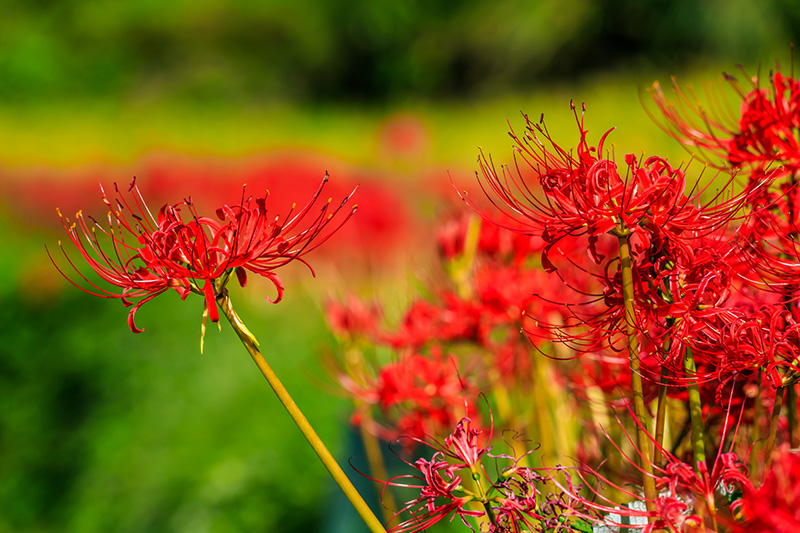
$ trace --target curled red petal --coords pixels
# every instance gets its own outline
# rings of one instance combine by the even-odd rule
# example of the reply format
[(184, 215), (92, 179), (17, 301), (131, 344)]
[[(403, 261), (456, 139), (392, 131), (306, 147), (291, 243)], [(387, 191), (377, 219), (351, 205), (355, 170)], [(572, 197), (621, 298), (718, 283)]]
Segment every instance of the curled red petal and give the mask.
[(153, 294), (141, 300), (134, 305), (131, 309), (128, 316), (128, 323), (129, 327), (133, 333), (139, 333), (143, 332), (145, 328), (138, 328), (135, 323), (135, 314), (143, 304), (149, 301), (154, 298), (160, 294), (165, 291), (161, 291)]
[(274, 304), (279, 303), (282, 299), (284, 291), (284, 285), (282, 281), (278, 275), (271, 271), (266, 272), (261, 274), (270, 280), (275, 286), (277, 291), (277, 295), (274, 301), (266, 297), (267, 301)]

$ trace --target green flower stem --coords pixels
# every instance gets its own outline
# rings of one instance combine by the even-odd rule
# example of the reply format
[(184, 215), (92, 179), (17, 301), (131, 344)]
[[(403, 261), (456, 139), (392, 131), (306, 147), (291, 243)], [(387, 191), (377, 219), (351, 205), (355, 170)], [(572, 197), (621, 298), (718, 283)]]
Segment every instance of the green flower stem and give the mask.
[(223, 290), (217, 297), (217, 301), (221, 309), (254, 361), (293, 420), (331, 475), (372, 533), (386, 533), (385, 529), (347, 477), (332, 455), (314, 430), (259, 350), (257, 340), (247, 329), (233, 308), (227, 291)]
[[(698, 463), (706, 461), (705, 453), (704, 426), (702, 412), (702, 404), (697, 382), (687, 385), (690, 418), (692, 431), (692, 447), (694, 459), (694, 470), (699, 473)], [(684, 356), (684, 367), (689, 374), (696, 374), (696, 368), (691, 348), (687, 346)]]
[(483, 504), (484, 508), (486, 512), (490, 522), (493, 526), (497, 527), (496, 518), (493, 510), (492, 509), (489, 501), (484, 501)]
[(774, 401), (773, 408), (770, 420), (769, 429), (765, 450), (766, 464), (767, 469), (771, 463), (772, 455), (774, 449), (777, 433), (777, 428), (783, 401), (783, 397), (785, 389), (786, 388), (782, 386), (777, 388)]
[(622, 293), (627, 333), (633, 396), (633, 408), (637, 421), (637, 442), (641, 456), (641, 467), (644, 472), (642, 478), (645, 499), (648, 511), (655, 511), (655, 500), (657, 496), (652, 470), (650, 446), (650, 438), (646, 430), (647, 422), (639, 357), (634, 302), (634, 295), (631, 252), (629, 237), (630, 233), (621, 221), (617, 226), (615, 234), (618, 238), (620, 253), (620, 267), (622, 278)]
[[(389, 479), (378, 438), (367, 429), (364, 424), (360, 424), (360, 432), (371, 474), (377, 479)], [(381, 483), (375, 482), (376, 489), (383, 505), (381, 509), (384, 520), (387, 524), (395, 517), (397, 508), (394, 496), (388, 487), (384, 490), (385, 486)]]
[(655, 432), (655, 446), (653, 452), (653, 464), (660, 467), (662, 464), (662, 454), (661, 450), (664, 445), (664, 437), (666, 421), (667, 391), (668, 393), (667, 382), (669, 371), (665, 365), (662, 365), (657, 401), (656, 421)]
[(472, 478), (476, 483), (479, 495), (479, 500), (482, 504), (486, 512), (486, 514), (492, 526), (497, 526), (494, 511), (492, 510), (489, 498), (487, 497), (487, 493), (484, 489), (482, 481), (483, 477), (479, 471), (473, 466), (469, 466), (472, 474)]
[[(661, 364), (659, 388), (657, 400), (656, 422), (655, 429), (655, 444), (653, 454), (653, 464), (657, 467), (662, 466), (662, 451), (664, 444), (664, 438), (666, 422), (666, 410), (668, 398), (667, 394), (668, 390), (669, 369), (666, 364)], [(671, 339), (667, 338), (664, 343), (663, 348), (663, 354), (669, 354), (671, 346)], [(667, 330), (672, 329), (676, 321), (672, 318), (667, 318), (666, 327)], [(669, 295), (670, 301), (672, 301), (671, 295)]]
[(790, 384), (787, 389), (787, 395), (786, 399), (787, 405), (788, 427), (790, 440), (790, 447), (793, 448), (800, 446), (800, 435), (798, 435), (798, 424), (797, 401), (797, 394), (795, 384)]
[[(756, 378), (755, 383), (757, 387), (757, 391), (754, 397), (757, 399), (754, 403), (753, 412), (753, 422), (751, 428), (752, 442), (758, 442), (761, 435), (759, 435), (764, 415), (764, 410), (762, 406), (762, 402), (757, 400), (763, 396), (761, 396), (764, 390), (762, 386), (763, 380), (763, 370), (759, 369)], [(749, 468), (750, 472), (757, 472), (760, 468), (758, 453), (750, 453), (750, 463)]]

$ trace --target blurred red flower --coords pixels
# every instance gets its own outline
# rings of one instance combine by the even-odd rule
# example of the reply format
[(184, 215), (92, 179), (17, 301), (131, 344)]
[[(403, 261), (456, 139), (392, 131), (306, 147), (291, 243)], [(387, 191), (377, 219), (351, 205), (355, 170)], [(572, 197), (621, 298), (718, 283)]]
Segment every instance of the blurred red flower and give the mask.
[(772, 464), (762, 485), (756, 490), (746, 486), (742, 500), (742, 512), (745, 522), (737, 524), (736, 531), (754, 533), (793, 533), (800, 530), (800, 455), (795, 451), (784, 447), (773, 452)]

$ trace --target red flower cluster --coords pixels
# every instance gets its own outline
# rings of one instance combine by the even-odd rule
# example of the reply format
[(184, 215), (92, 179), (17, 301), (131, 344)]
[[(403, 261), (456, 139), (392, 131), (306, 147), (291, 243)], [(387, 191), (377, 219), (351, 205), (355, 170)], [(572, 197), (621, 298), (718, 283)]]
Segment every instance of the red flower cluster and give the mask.
[[(573, 295), (559, 302), (554, 290), (531, 291), (531, 302), (538, 300), (548, 306), (548, 313), (537, 313), (525, 324), (532, 339), (563, 343), (576, 353), (592, 354), (596, 361), (615, 358), (612, 354), (627, 348), (629, 319), (623, 303), (623, 283), (619, 243), (625, 241), (630, 248), (635, 329), (641, 346), (642, 375), (654, 383), (667, 378), (676, 395), (688, 384), (713, 382), (718, 399), (731, 378), (740, 379), (742, 355), (731, 342), (729, 351), (707, 349), (720, 342), (720, 333), (749, 322), (752, 311), (773, 298), (760, 296), (744, 309), (736, 309), (742, 298), (733, 298), (734, 291), (748, 291), (744, 286), (780, 276), (787, 280), (789, 267), (768, 266), (770, 262), (752, 252), (753, 220), (759, 220), (763, 209), (758, 206), (778, 173), (762, 174), (737, 194), (718, 192), (707, 198), (709, 186), (687, 187), (684, 170), (674, 168), (663, 158), (649, 157), (642, 163), (632, 155), (625, 156), (625, 171), (604, 154), (605, 132), (596, 147), (588, 143), (583, 117), (573, 108), (581, 139), (575, 151), (563, 148), (553, 141), (543, 122), (534, 123), (526, 116), (527, 130), (521, 138), (512, 133), (518, 154), (534, 172), (535, 186), (518, 168), (503, 167), (499, 174), (486, 157), (481, 158), (484, 188), (500, 215), (483, 210), (465, 193), (464, 200), (494, 224), (531, 239), (530, 235), (541, 237), (540, 258), (544, 270), (558, 277)], [(697, 350), (697, 371), (686, 371), (683, 355), (689, 348)], [(723, 183), (722, 192), (732, 184), (733, 176)], [(580, 248), (588, 251), (588, 261), (581, 259)], [(762, 368), (762, 361), (748, 365), (748, 369)], [(669, 369), (669, 378), (662, 377), (661, 366)], [(624, 385), (626, 380), (612, 379), (615, 386)], [(753, 281), (753, 272), (762, 273), (759, 279)], [(786, 355), (780, 365), (793, 360)]]
[(216, 219), (198, 215), (190, 198), (181, 203), (164, 205), (154, 218), (133, 180), (125, 196), (115, 184), (116, 199), (109, 199), (102, 188), (103, 200), (109, 209), (107, 228), (79, 211), (75, 223), (62, 216), (63, 225), (71, 240), (86, 262), (104, 281), (122, 290), (118, 292), (105, 289), (88, 279), (61, 248), (69, 264), (90, 288), (85, 288), (59, 268), (63, 275), (76, 286), (96, 296), (119, 299), (127, 306), (132, 306), (128, 320), (131, 331), (142, 332), (135, 324), (135, 314), (142, 305), (169, 289), (175, 289), (184, 299), (192, 292), (203, 295), (208, 316), (213, 321), (219, 321), (216, 299), (234, 272), (241, 286), (245, 285), (248, 271), (270, 279), (277, 289), (276, 303), (281, 300), (284, 288), (275, 270), (296, 259), (307, 265), (303, 257), (329, 238), (356, 211), (355, 207), (336, 217), (344, 209), (349, 196), (333, 209), (330, 201), (314, 210), (327, 179), (327, 175), (311, 200), (299, 210), (294, 205), (284, 217), (269, 215), (266, 204), (268, 193), (261, 197), (244, 197), (240, 204), (217, 209)]
[(441, 357), (437, 350), (431, 355), (414, 354), (382, 367), (374, 389), (378, 404), (385, 414), (394, 410), (398, 413), (394, 438), (401, 437), (410, 437), (414, 439), (422, 439), (427, 435), (440, 435), (454, 424), (458, 412), (476, 412), (477, 406), (475, 402), (476, 392), (470, 389), (459, 376), (456, 359)]
[[(480, 432), (472, 429), (470, 419), (464, 418), (457, 424), (454, 432), (442, 442), (419, 441), (436, 451), (430, 460), (421, 458), (409, 464), (422, 475), (402, 475), (383, 482), (387, 486), (419, 489), (420, 496), (411, 500), (395, 516), (411, 516), (390, 529), (390, 533), (412, 533), (425, 530), (447, 517), (459, 516), (467, 527), (473, 527), (466, 521), (466, 517), (486, 517), (489, 533), (520, 533), (524, 531), (546, 532), (567, 531), (586, 531), (589, 526), (583, 519), (588, 510), (579, 503), (555, 495), (552, 491), (556, 486), (547, 469), (539, 470), (518, 465), (521, 460), (508, 455), (491, 456), (489, 446), (480, 446)], [(498, 469), (496, 476), (492, 477), (483, 462), (485, 457), (492, 457)], [(411, 479), (420, 481), (419, 486), (403, 482)]]
[[(581, 466), (570, 471), (583, 482), (578, 486), (574, 485), (568, 471), (563, 471), (563, 481), (554, 478), (555, 483), (566, 497), (590, 512), (579, 515), (589, 522), (608, 527), (625, 527), (649, 533), (664, 529), (671, 531), (690, 533), (709, 533), (718, 531), (718, 525), (733, 525), (742, 505), (740, 495), (753, 491), (753, 485), (748, 476), (748, 472), (735, 453), (719, 450), (711, 470), (705, 461), (698, 462), (695, 468), (652, 441), (665, 458), (664, 466), (653, 464), (650, 458), (643, 457), (635, 444), (634, 449), (642, 460), (650, 462), (659, 494), (652, 502), (652, 510), (645, 510), (642, 495), (619, 484), (592, 468)], [(619, 507), (601, 490), (610, 487), (639, 504)], [(640, 463), (627, 455), (606, 433), (607, 437), (620, 456), (637, 468)], [(729, 502), (726, 506), (719, 503), (720, 496), (726, 496)], [(624, 432), (630, 444), (634, 444), (630, 435)]]
[[(492, 481), (479, 466), (483, 453), (462, 426), (443, 442), (432, 459), (414, 463), (425, 485), (405, 509), (414, 516), (398, 526), (398, 531), (418, 531), (448, 516), (479, 516), (468, 504), (483, 504), (490, 531), (548, 530), (563, 527), (549, 520), (539, 486), (554, 483), (562, 500), (549, 502), (574, 518), (576, 527), (632, 527), (647, 531), (715, 531), (735, 524), (740, 508), (735, 489), (755, 497), (757, 492), (739, 457), (752, 452), (754, 466), (765, 449), (736, 442), (740, 434), (771, 447), (788, 433), (800, 436), (796, 416), (783, 417), (780, 400), (785, 396), (796, 410), (795, 383), (800, 377), (800, 201), (797, 192), (800, 169), (800, 82), (775, 74), (772, 92), (758, 88), (742, 96), (741, 120), (728, 129), (697, 109), (700, 125), (687, 122), (657, 93), (657, 103), (682, 141), (722, 156), (739, 174), (722, 167), (713, 179), (688, 180), (689, 168), (674, 167), (664, 158), (627, 155), (620, 164), (606, 150), (609, 130), (592, 145), (582, 115), (572, 106), (580, 137), (573, 150), (555, 143), (543, 122), (527, 121), (524, 135), (510, 134), (516, 143), (515, 164), (498, 169), (481, 153), (479, 183), (493, 207), (487, 209), (465, 192), (460, 195), (481, 217), (480, 223), (463, 216), (450, 219), (436, 232), (448, 286), (430, 291), (432, 298), (412, 302), (396, 329), (386, 332), (373, 319), (349, 321), (371, 344), (413, 354), (404, 358), (427, 375), (411, 386), (394, 385), (397, 363), (373, 366), (384, 392), (374, 395), (373, 404), (432, 403), (423, 392), (440, 389), (428, 362), (443, 350), (459, 358), (467, 390), (488, 387), (504, 425), (517, 423), (519, 397), (536, 404), (535, 429), (544, 435), (550, 415), (545, 387), (571, 387), (579, 401), (573, 412), (589, 412), (596, 425), (574, 430), (578, 440), (594, 441), (596, 450), (576, 450), (582, 460), (618, 455), (637, 469), (645, 495), (628, 488), (624, 465), (610, 478), (582, 465), (575, 469), (582, 485), (573, 485), (567, 468), (546, 477), (517, 463)], [(595, 429), (608, 420), (610, 406), (629, 408), (638, 434), (629, 444), (604, 453)], [(548, 374), (535, 360), (520, 327), (537, 350), (557, 359), (578, 359)], [(466, 469), (490, 486), (471, 492), (457, 481)], [(640, 501), (641, 507), (619, 508), (609, 494), (608, 489)], [(649, 414), (658, 410), (656, 437), (649, 437)], [(438, 413), (425, 412), (430, 421), (445, 422)], [(777, 481), (769, 481), (760, 489), (767, 493)], [(706, 460), (706, 447), (719, 452)], [(788, 487), (793, 482), (770, 474)], [(672, 417), (682, 405), (685, 416)]]
[(677, 104), (667, 98), (657, 81), (653, 86), (651, 94), (666, 123), (655, 120), (665, 131), (687, 147), (696, 148), (721, 158), (734, 167), (766, 168), (773, 167), (786, 174), (795, 175), (800, 169), (800, 145), (795, 133), (800, 125), (800, 81), (786, 76), (778, 69), (769, 79), (770, 88), (761, 88), (759, 77), (750, 77), (744, 72), (745, 79), (751, 80), (752, 88), (747, 94), (740, 87), (736, 77), (725, 74), (726, 79), (742, 98), (737, 120), (730, 120), (738, 115), (734, 109), (724, 109), (724, 104), (710, 113), (698, 103), (698, 98), (692, 93), (687, 93), (673, 81)]
[[(393, 429), (387, 432), (381, 425), (375, 429), (386, 439), (406, 433), (420, 438), (423, 434), (439, 436), (461, 416), (465, 405), (478, 426), (478, 415), (475, 409), (476, 390), (493, 385), (530, 384), (533, 375), (528, 342), (518, 331), (525, 315), (544, 308), (536, 295), (545, 281), (546, 273), (528, 264), (532, 250), (541, 250), (543, 241), (499, 228), (474, 217), (463, 216), (444, 221), (437, 235), (445, 269), (453, 281), (453, 286), (435, 291), (432, 299), (413, 300), (394, 329), (382, 327), (380, 309), (350, 297), (343, 303), (331, 303), (327, 305), (328, 322), (345, 344), (342, 360), (336, 363), (337, 379), (361, 406), (353, 420), (357, 423), (370, 422), (370, 417), (364, 416), (371, 406), (379, 407), (380, 415)], [(369, 350), (365, 345), (387, 347), (399, 354), (390, 362), (376, 364), (375, 358), (366, 355), (360, 363), (352, 364), (353, 351)], [(503, 417), (511, 414), (506, 408)]]

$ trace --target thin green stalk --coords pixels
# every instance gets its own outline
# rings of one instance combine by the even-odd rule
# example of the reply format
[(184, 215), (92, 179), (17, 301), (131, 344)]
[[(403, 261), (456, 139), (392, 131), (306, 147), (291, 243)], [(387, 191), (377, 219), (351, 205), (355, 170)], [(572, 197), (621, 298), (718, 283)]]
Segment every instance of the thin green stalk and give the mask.
[[(694, 459), (694, 467), (696, 472), (700, 474), (699, 464), (706, 461), (705, 452), (704, 427), (702, 412), (702, 404), (698, 385), (696, 381), (687, 386), (689, 409), (692, 432), (692, 447)], [(684, 367), (690, 375), (696, 375), (696, 367), (691, 348), (687, 346), (684, 355)]]
[(486, 501), (482, 503), (486, 512), (490, 522), (493, 526), (497, 527), (496, 518), (494, 512), (491, 507), (490, 502)]
[(474, 465), (470, 465), (470, 470), (472, 474), (472, 478), (475, 482), (477, 487), (480, 500), (486, 512), (486, 514), (492, 526), (497, 526), (495, 514), (491, 507), (490, 501), (487, 496), (487, 493), (483, 486), (483, 475), (478, 471)]
[[(750, 435), (750, 440), (757, 443), (761, 435), (760, 435), (762, 424), (762, 419), (764, 415), (762, 404), (760, 400), (763, 389), (762, 385), (763, 381), (763, 372), (760, 368), (757, 373), (757, 378), (755, 381), (757, 388), (753, 410), (753, 423), (749, 429)], [(756, 472), (759, 468), (758, 457), (758, 453), (750, 453), (750, 463), (749, 467), (751, 472)]]
[[(664, 437), (666, 422), (666, 415), (669, 369), (666, 364), (662, 364), (660, 371), (660, 378), (657, 402), (655, 433), (655, 444), (653, 454), (653, 463), (656, 467), (660, 467), (662, 462), (662, 451), (664, 444)], [(665, 341), (663, 347), (663, 353), (666, 357), (669, 354), (672, 342), (669, 336)], [(666, 324), (666, 330), (670, 331), (676, 322), (673, 318), (668, 318)], [(671, 294), (667, 294), (672, 301)]]
[(790, 384), (787, 389), (787, 399), (786, 397), (787, 407), (788, 425), (790, 444), (790, 448), (797, 448), (800, 444), (800, 434), (798, 434), (797, 392), (795, 384)]
[[(383, 455), (378, 438), (367, 429), (364, 424), (361, 424), (360, 429), (362, 441), (364, 445), (365, 451), (371, 474), (377, 479), (389, 479), (383, 458)], [(383, 504), (382, 508), (382, 512), (384, 520), (387, 524), (395, 517), (397, 508), (394, 496), (389, 489), (383, 490), (385, 486), (380, 483), (376, 482), (376, 489)]]
[(332, 455), (314, 430), (259, 350), (257, 340), (248, 330), (234, 310), (227, 292), (225, 289), (216, 297), (221, 309), (254, 361), (297, 426), (331, 475), (372, 533), (386, 533), (385, 529), (347, 477)]
[(781, 386), (776, 389), (776, 392), (769, 427), (769, 431), (765, 448), (765, 462), (766, 466), (765, 470), (770, 466), (772, 453), (774, 449), (777, 433), (777, 428), (783, 401), (783, 398), (785, 387)]
[(643, 486), (646, 505), (649, 511), (655, 511), (655, 500), (657, 496), (652, 470), (650, 446), (650, 438), (646, 430), (648, 421), (645, 407), (638, 349), (639, 346), (635, 319), (634, 298), (631, 252), (629, 237), (630, 233), (620, 221), (616, 229), (620, 252), (620, 267), (622, 278), (622, 292), (627, 333), (633, 396), (633, 408), (637, 421), (637, 442), (641, 456), (641, 467), (644, 471), (643, 476)]
[(662, 462), (662, 449), (664, 445), (664, 437), (666, 422), (667, 390), (667, 382), (669, 371), (666, 365), (662, 365), (657, 401), (656, 421), (655, 432), (655, 444), (653, 454), (653, 464), (660, 467)]

